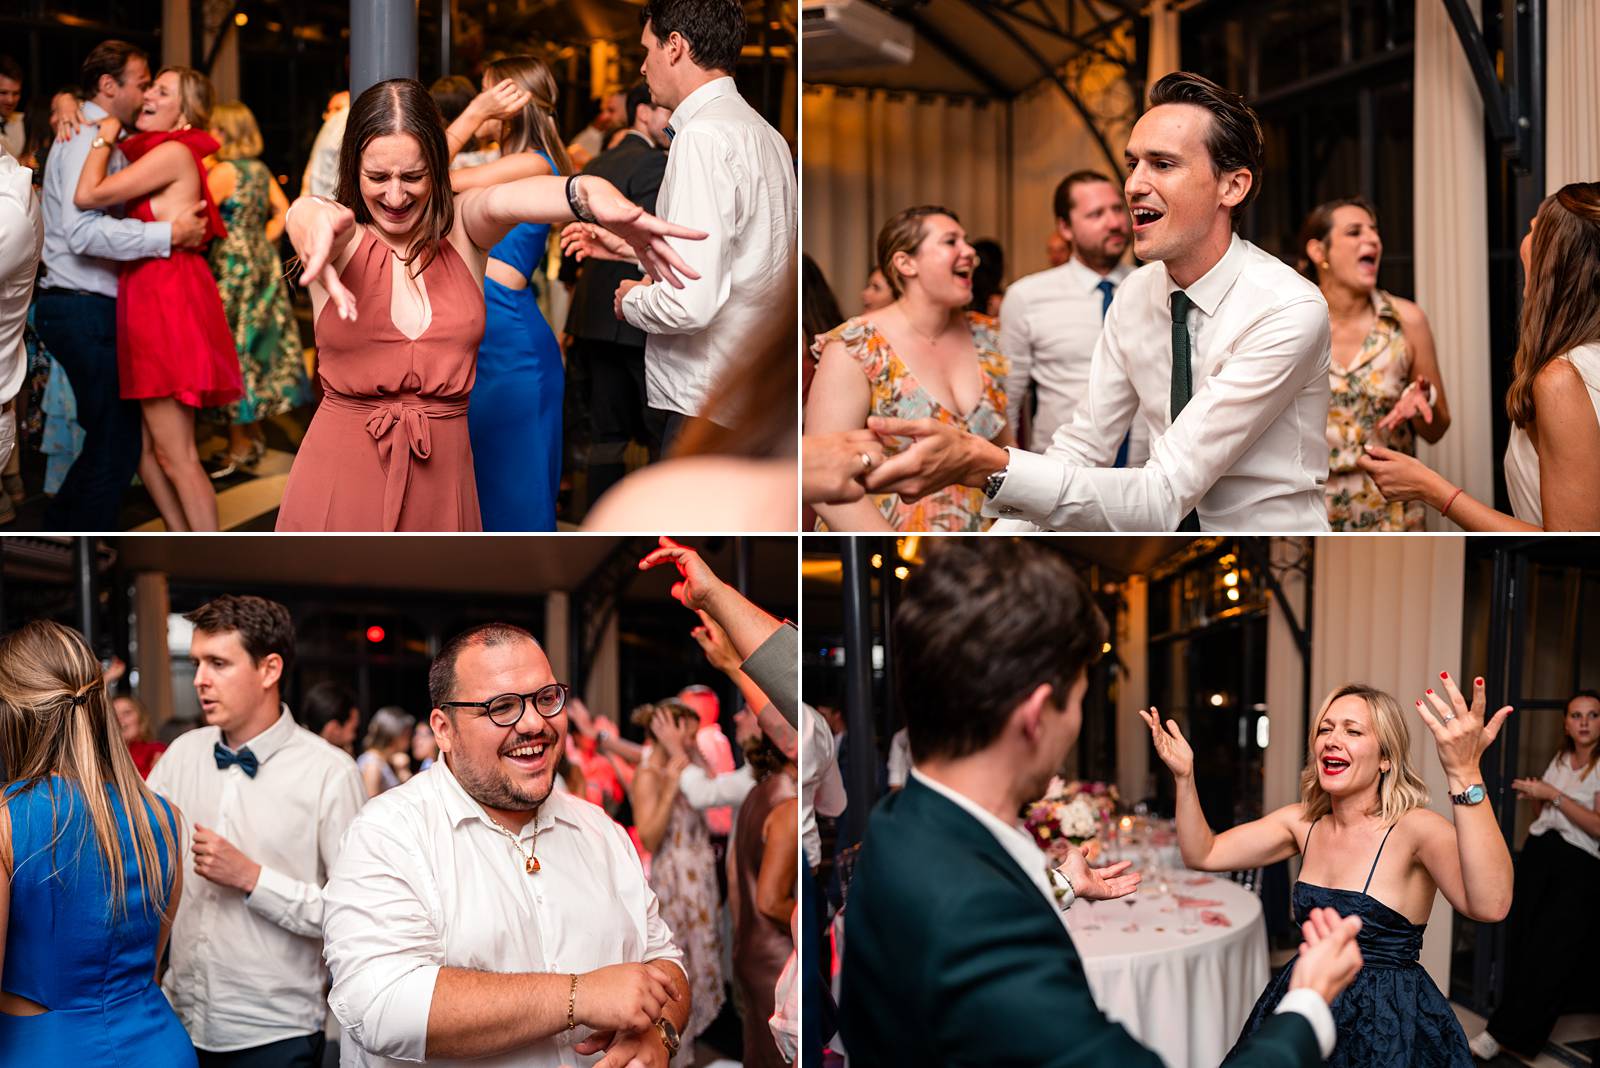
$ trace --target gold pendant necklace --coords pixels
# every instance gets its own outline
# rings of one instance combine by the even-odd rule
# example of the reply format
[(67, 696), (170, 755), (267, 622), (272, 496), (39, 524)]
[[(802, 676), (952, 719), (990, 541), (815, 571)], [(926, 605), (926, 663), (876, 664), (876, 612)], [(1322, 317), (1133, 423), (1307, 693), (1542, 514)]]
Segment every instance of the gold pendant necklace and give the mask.
[(519, 857), (524, 861), (525, 872), (531, 875), (537, 873), (541, 870), (541, 865), (536, 855), (538, 834), (540, 829), (538, 825), (538, 809), (534, 809), (534, 825), (530, 849), (526, 853), (522, 850), (518, 837), (495, 821), (490, 821), (495, 830), (506, 837)]

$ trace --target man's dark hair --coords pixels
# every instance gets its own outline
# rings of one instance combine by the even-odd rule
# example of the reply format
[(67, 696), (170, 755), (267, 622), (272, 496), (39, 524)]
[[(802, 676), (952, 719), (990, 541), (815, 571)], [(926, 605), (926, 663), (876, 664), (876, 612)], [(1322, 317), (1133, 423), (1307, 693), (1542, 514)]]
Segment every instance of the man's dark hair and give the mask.
[(127, 66), (132, 59), (143, 59), (148, 65), (148, 56), (143, 50), (130, 43), (114, 39), (101, 42), (88, 54), (81, 68), (80, 83), (83, 99), (90, 100), (97, 95), (100, 78), (110, 74), (120, 87), (125, 83)]
[(649, 0), (641, 13), (641, 25), (649, 27), (657, 39), (664, 41), (675, 31), (687, 41), (690, 57), (697, 66), (705, 70), (721, 70), (731, 73), (735, 68), (747, 33), (743, 5), (737, 0)]
[(1084, 583), (1059, 553), (1038, 542), (1024, 539), (938, 538), (925, 564), (908, 579), (894, 625), (897, 698), (906, 715), (913, 760), (959, 758), (983, 750), (1000, 735), (1012, 711), (1041, 683), (1052, 686), (1051, 704), (1063, 707), (1077, 675), (1100, 656), (1108, 625)]
[(474, 626), (450, 639), (433, 660), (429, 670), (428, 683), (431, 708), (439, 708), (453, 697), (456, 680), (455, 667), (460, 654), (471, 645), (496, 646), (527, 639), (537, 645), (537, 640), (528, 630), (512, 624), (494, 622)]
[(350, 689), (334, 681), (323, 681), (308, 690), (300, 703), (299, 711), (301, 724), (314, 734), (320, 734), (328, 724), (343, 724), (348, 718), (352, 709), (358, 708), (358, 699)]
[(11, 56), (0, 54), (0, 77), (4, 77), (20, 84), (24, 83), (23, 71), (20, 65)]
[(639, 108), (643, 106), (653, 106), (653, 101), (648, 86), (645, 82), (641, 81), (631, 87), (627, 92), (625, 99), (625, 125), (631, 128), (637, 121), (637, 113)]
[(1199, 75), (1185, 72), (1175, 72), (1160, 79), (1150, 91), (1150, 105), (1187, 104), (1198, 106), (1210, 112), (1213, 120), (1205, 138), (1214, 174), (1247, 168), (1252, 176), (1251, 186), (1244, 199), (1231, 210), (1236, 221), (1260, 190), (1264, 158), (1264, 135), (1257, 115), (1246, 103), (1242, 95), (1222, 87)]
[(429, 86), (429, 93), (439, 108), (446, 124), (453, 122), (470, 104), (476, 95), (476, 91), (471, 81), (460, 75), (449, 75), (438, 79)]
[(275, 653), (283, 660), (283, 677), (287, 679), (292, 663), (295, 639), (294, 627), (288, 609), (280, 603), (256, 596), (224, 595), (183, 616), (198, 632), (209, 634), (238, 633), (242, 644), (254, 663), (258, 664), (267, 655)]
[(1053, 207), (1055, 216), (1061, 220), (1070, 222), (1070, 213), (1073, 206), (1072, 190), (1079, 185), (1097, 182), (1111, 183), (1111, 179), (1098, 171), (1086, 169), (1076, 171), (1065, 177), (1057, 186), (1053, 195)]

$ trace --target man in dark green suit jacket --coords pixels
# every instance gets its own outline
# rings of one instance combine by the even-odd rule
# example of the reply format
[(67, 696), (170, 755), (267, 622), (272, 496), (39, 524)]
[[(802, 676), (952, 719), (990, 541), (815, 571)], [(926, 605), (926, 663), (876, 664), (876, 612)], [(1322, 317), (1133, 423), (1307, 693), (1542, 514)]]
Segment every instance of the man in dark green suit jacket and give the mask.
[[(908, 584), (895, 626), (896, 675), (916, 766), (908, 785), (873, 811), (847, 897), (840, 1020), (843, 1044), (854, 1065), (979, 1066), (998, 1068), (1159, 1068), (1161, 1060), (1098, 1010), (1060, 912), (1076, 896), (1104, 899), (1130, 893), (1139, 880), (1121, 865), (1095, 871), (1076, 853), (1057, 875), (1015, 819), (1023, 804), (1041, 794), (1077, 738), (1087, 665), (1100, 654), (1106, 626), (1089, 592), (1057, 552), (1038, 541), (943, 538)], [(1334, 1031), (1328, 1004), (1361, 967), (1353, 936), (1360, 925), (1329, 914), (1313, 917), (1291, 989), (1281, 1008), (1229, 1063), (1240, 1068), (1292, 1068), (1319, 1064), (1333, 1047)]]

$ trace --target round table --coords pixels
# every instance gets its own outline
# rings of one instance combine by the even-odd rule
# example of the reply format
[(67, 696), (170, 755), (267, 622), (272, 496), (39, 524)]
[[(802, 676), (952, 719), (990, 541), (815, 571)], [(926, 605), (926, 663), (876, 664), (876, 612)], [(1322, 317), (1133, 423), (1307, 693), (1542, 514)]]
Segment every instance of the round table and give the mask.
[[(1255, 895), (1222, 877), (1177, 870), (1169, 880), (1170, 895), (1157, 895), (1149, 872), (1142, 890), (1128, 898), (1106, 902), (1076, 901), (1067, 913), (1067, 925), (1084, 966), (1089, 985), (1100, 1010), (1161, 1056), (1168, 1068), (1215, 1068), (1231, 1049), (1270, 976), (1267, 943), (1260, 901)], [(1195, 908), (1195, 913), (1218, 912), (1230, 922), (1228, 927), (1199, 922), (1190, 933), (1183, 930), (1182, 916), (1175, 895), (1220, 902)]]

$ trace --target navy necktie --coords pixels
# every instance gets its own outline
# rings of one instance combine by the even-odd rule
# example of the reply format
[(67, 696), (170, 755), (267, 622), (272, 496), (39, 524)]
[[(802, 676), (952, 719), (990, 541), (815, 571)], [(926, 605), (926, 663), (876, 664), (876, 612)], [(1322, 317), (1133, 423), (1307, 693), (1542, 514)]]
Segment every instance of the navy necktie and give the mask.
[(1101, 281), (1097, 287), (1102, 295), (1102, 319), (1103, 321), (1111, 305), (1114, 296), (1115, 284), (1108, 279)]
[[(1187, 312), (1194, 302), (1181, 290), (1175, 290), (1171, 297), (1171, 314), (1172, 364), (1170, 395), (1170, 416), (1174, 423), (1192, 396), (1191, 343), (1187, 328)], [(1191, 511), (1180, 522), (1179, 531), (1197, 533), (1200, 529), (1196, 512)]]
[(235, 764), (249, 777), (254, 778), (257, 772), (259, 764), (257, 757), (248, 747), (244, 747), (236, 754), (227, 748), (219, 741), (214, 744), (214, 756), (218, 770), (225, 770), (230, 764)]

